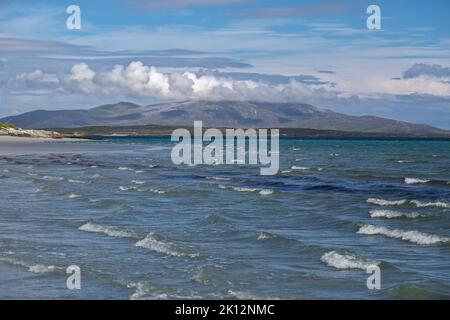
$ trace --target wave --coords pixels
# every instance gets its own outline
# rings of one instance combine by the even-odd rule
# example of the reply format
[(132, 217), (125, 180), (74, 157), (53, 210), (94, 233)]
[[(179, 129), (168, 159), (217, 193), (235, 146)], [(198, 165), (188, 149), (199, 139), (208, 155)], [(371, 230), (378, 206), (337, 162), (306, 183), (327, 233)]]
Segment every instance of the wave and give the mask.
[(345, 253), (339, 253), (333, 250), (322, 255), (321, 261), (325, 263), (329, 266), (338, 269), (356, 269), (367, 270), (367, 268), (373, 266), (381, 264), (379, 261), (373, 261), (364, 259), (353, 254)]
[(68, 179), (67, 181), (70, 183), (84, 184), (88, 184), (89, 183), (88, 181), (84, 181), (75, 179)]
[(88, 223), (84, 224), (77, 229), (88, 232), (105, 234), (106, 235), (113, 237), (126, 238), (136, 238), (135, 234), (127, 230), (123, 230), (117, 227), (111, 226), (107, 226), (88, 222)]
[(72, 199), (74, 198), (78, 198), (82, 196), (81, 195), (74, 193), (70, 193), (68, 197)]
[(165, 191), (164, 191), (156, 189), (143, 189), (135, 187), (130, 187), (120, 186), (119, 189), (121, 191), (128, 191), (143, 192), (159, 194), (164, 194), (167, 192)]
[(408, 200), (404, 199), (396, 200), (387, 200), (374, 198), (370, 198), (365, 201), (368, 203), (374, 204), (382, 206), (397, 206), (407, 204), (411, 204), (416, 206), (417, 207), (431, 207), (450, 208), (450, 203), (446, 202), (439, 201), (431, 202), (422, 202), (418, 200)]
[(119, 167), (118, 170), (125, 171), (127, 171), (137, 173), (141, 173), (145, 172), (143, 170), (139, 170), (128, 167)]
[(147, 183), (145, 181), (137, 180), (133, 180), (130, 182), (137, 185), (141, 185)]
[(278, 235), (266, 232), (261, 232), (258, 237), (257, 240), (264, 241), (278, 239), (279, 237)]
[(212, 176), (208, 176), (205, 178), (210, 180), (225, 181), (230, 181), (233, 179), (229, 178), (221, 177)]
[(409, 218), (413, 219), (416, 218), (425, 217), (427, 216), (414, 212), (408, 213), (390, 210), (371, 210), (369, 213), (372, 218), (385, 218), (389, 219), (398, 218)]
[(42, 177), (42, 179), (52, 181), (60, 181), (64, 180), (64, 177), (56, 176), (50, 176), (46, 175)]
[(370, 198), (365, 201), (368, 203), (374, 204), (382, 206), (401, 205), (405, 204), (407, 201), (406, 199), (396, 200), (387, 200), (374, 198)]
[(422, 202), (417, 200), (413, 200), (410, 202), (418, 207), (437, 207), (446, 208), (450, 208), (450, 203), (438, 201), (436, 202)]
[(9, 257), (0, 257), (0, 262), (3, 262), (18, 266), (24, 267), (25, 268), (30, 272), (40, 274), (51, 273), (60, 272), (64, 269), (63, 268), (52, 265), (35, 264), (24, 262), (26, 261), (19, 260)]
[(225, 186), (227, 185), (219, 185), (217, 186), (221, 189), (225, 189), (232, 190), (239, 192), (257, 192), (261, 195), (270, 195), (274, 193), (274, 191), (270, 189), (251, 188), (247, 187)]
[(144, 248), (160, 253), (171, 256), (180, 257), (187, 257), (194, 258), (200, 255), (197, 253), (189, 253), (177, 246), (171, 243), (160, 240), (158, 236), (153, 233), (149, 233), (145, 238), (135, 243), (135, 246)]
[(397, 229), (391, 229), (384, 227), (380, 226), (368, 225), (364, 225), (356, 232), (360, 234), (371, 235), (383, 235), (392, 238), (400, 239), (421, 245), (428, 245), (442, 243), (446, 243), (450, 241), (450, 238), (443, 236), (428, 234), (421, 232), (413, 230), (414, 231), (405, 231)]
[(406, 178), (408, 177), (404, 178), (404, 182), (407, 184), (425, 184), (431, 181), (431, 180), (422, 179), (414, 178)]
[(294, 170), (308, 170), (311, 168), (307, 167), (295, 166), (291, 166), (291, 169)]

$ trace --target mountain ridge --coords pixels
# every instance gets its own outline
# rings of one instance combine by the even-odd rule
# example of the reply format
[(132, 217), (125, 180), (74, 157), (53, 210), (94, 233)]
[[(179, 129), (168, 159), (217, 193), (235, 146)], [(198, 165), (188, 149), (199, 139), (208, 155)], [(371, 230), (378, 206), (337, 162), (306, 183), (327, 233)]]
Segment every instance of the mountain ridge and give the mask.
[(48, 110), (40, 109), (14, 116), (2, 118), (0, 122), (11, 123), (20, 127), (29, 129), (62, 128), (72, 128), (92, 126), (132, 126), (151, 125), (170, 126), (177, 125), (184, 126), (193, 124), (194, 120), (202, 120), (204, 126), (215, 127), (233, 127), (300, 128), (322, 130), (335, 130), (353, 132), (366, 132), (396, 134), (441, 134), (446, 136), (450, 135), (450, 131), (422, 124), (416, 124), (369, 115), (361, 116), (351, 116), (303, 103), (283, 103), (223, 100), (219, 101), (199, 100), (190, 100), (188, 101), (161, 103), (142, 106), (131, 102), (122, 101), (117, 103), (101, 105), (88, 109), (64, 110)]

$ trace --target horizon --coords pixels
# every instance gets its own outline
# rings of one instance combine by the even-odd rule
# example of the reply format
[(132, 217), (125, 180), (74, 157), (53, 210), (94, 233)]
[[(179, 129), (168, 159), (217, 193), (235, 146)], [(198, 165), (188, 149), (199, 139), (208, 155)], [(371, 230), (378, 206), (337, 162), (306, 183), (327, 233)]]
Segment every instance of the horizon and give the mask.
[(76, 2), (81, 12), (81, 29), (67, 29), (66, 21), (70, 15), (66, 11), (68, 5), (45, 0), (37, 4), (30, 1), (1, 1), (0, 6), (0, 92), (2, 97), (0, 117), (16, 115), (37, 109), (84, 109), (123, 100), (143, 105), (190, 99), (204, 99), (307, 103), (317, 107), (355, 116), (368, 115), (450, 129), (450, 43), (449, 38), (450, 22), (444, 17), (450, 8), (447, 0), (424, 4), (419, 1), (376, 2), (381, 9), (381, 30), (367, 29), (367, 2), (357, 0), (338, 4), (327, 1), (290, 1), (226, 0), (212, 4), (196, 0), (177, 0), (168, 4), (152, 1), (130, 2), (106, 1), (90, 2), (81, 0)]

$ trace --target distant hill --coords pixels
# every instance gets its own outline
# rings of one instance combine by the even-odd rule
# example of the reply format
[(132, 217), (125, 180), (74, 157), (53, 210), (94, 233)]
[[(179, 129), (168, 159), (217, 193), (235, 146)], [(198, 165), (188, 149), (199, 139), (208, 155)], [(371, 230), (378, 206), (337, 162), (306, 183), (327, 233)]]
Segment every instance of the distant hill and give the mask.
[(0, 122), (11, 123), (23, 128), (71, 128), (91, 126), (136, 126), (149, 125), (172, 126), (192, 126), (195, 120), (202, 120), (204, 125), (212, 127), (301, 128), (355, 132), (424, 135), (437, 135), (450, 136), (449, 131), (426, 125), (416, 124), (372, 116), (351, 116), (301, 103), (277, 103), (242, 101), (187, 101), (183, 102), (166, 103), (143, 106), (127, 102), (106, 105), (84, 110), (60, 110), (54, 111), (38, 110), (0, 119)]

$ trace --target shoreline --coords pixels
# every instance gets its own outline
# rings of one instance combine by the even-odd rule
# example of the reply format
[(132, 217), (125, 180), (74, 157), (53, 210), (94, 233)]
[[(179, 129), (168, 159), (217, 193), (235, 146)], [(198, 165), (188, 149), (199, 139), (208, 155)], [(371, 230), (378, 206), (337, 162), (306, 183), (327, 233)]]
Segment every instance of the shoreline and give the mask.
[(59, 141), (66, 142), (83, 141), (87, 141), (89, 139), (75, 138), (47, 138), (27, 137), (10, 136), (6, 135), (0, 135), (0, 143), (5, 142), (14, 143), (16, 142), (20, 143), (21, 142), (25, 143), (36, 142), (55, 142)]

